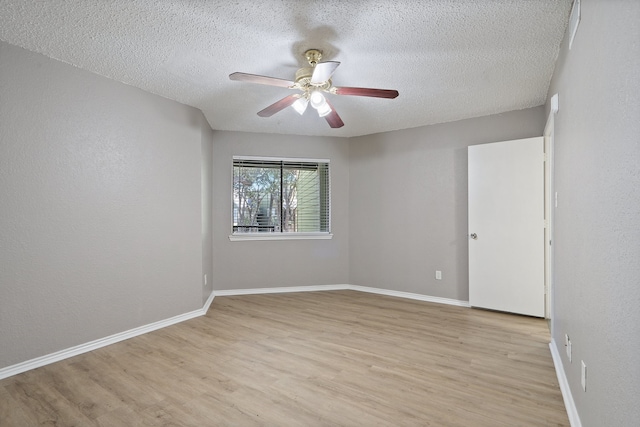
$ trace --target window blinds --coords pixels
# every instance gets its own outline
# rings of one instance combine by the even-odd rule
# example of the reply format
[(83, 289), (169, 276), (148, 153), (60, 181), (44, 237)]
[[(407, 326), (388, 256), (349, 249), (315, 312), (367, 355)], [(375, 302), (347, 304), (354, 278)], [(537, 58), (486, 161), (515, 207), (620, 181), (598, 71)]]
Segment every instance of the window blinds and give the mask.
[(233, 185), (234, 210), (233, 215), (233, 233), (315, 233), (319, 232), (328, 233), (330, 229), (330, 186), (329, 161), (259, 158), (234, 158), (233, 163), (234, 174)]

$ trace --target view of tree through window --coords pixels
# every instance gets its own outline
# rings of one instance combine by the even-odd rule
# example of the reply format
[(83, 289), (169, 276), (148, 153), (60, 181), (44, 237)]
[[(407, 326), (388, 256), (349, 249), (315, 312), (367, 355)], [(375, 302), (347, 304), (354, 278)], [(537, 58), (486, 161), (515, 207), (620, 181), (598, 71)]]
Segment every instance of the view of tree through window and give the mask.
[(269, 159), (234, 158), (233, 165), (234, 174), (233, 185), (233, 233), (314, 232), (329, 232), (329, 163), (325, 161), (300, 161)]

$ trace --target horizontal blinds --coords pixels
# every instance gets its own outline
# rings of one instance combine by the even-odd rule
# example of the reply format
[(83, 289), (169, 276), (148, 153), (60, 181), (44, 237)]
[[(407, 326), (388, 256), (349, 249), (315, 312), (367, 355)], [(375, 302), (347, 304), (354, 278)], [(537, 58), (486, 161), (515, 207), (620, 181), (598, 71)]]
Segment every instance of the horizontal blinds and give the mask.
[(234, 232), (330, 232), (330, 197), (329, 162), (296, 161), (271, 159), (251, 159), (234, 158)]
[(317, 170), (319, 166), (324, 164), (328, 166), (328, 162), (299, 162), (275, 160), (270, 160), (266, 159), (262, 160), (258, 159), (234, 159), (233, 162), (234, 167), (248, 167), (278, 168), (283, 167), (288, 169), (311, 170)]
[(247, 159), (234, 159), (233, 162), (234, 167), (254, 167), (261, 168), (259, 167), (276, 168), (280, 169), (282, 161), (259, 160)]

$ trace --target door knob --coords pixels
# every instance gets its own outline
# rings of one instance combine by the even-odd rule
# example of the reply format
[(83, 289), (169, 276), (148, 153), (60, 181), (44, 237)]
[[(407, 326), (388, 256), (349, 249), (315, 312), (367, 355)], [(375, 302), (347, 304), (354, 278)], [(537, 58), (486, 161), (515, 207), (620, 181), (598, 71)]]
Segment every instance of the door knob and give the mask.
[(471, 239), (477, 240), (477, 234), (475, 233), (471, 233), (473, 234), (470, 234)]

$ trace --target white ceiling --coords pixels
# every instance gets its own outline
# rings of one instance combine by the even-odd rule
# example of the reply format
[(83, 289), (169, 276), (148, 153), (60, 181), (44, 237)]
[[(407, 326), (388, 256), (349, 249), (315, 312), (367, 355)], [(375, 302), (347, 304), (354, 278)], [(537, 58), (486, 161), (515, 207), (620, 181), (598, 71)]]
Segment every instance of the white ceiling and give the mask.
[[(570, 10), (571, 0), (365, 0), (355, 1), (269, 0), (201, 1), (191, 0), (1, 0), (0, 5), (0, 39), (93, 72), (201, 109), (213, 129), (307, 135), (355, 136), (457, 120), (543, 105)], [(260, 118), (255, 112), (291, 93), (290, 89), (232, 81), (227, 76), (236, 71), (292, 79), (296, 70), (305, 65), (302, 52), (315, 47), (325, 51), (324, 59), (342, 62), (333, 77), (333, 85), (397, 89), (401, 95), (396, 100), (329, 95), (346, 126), (334, 130), (310, 108), (302, 118), (289, 107), (269, 118)]]

